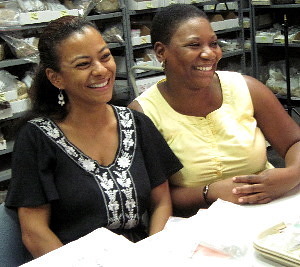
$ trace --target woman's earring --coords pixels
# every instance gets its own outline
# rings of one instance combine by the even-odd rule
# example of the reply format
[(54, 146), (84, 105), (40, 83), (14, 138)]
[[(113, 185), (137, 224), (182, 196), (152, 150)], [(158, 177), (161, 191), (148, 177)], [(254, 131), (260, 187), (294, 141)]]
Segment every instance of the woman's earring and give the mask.
[(60, 106), (64, 106), (65, 105), (64, 96), (61, 89), (59, 89), (58, 99), (58, 103)]
[(165, 71), (165, 61), (162, 61), (161, 64), (162, 70)]

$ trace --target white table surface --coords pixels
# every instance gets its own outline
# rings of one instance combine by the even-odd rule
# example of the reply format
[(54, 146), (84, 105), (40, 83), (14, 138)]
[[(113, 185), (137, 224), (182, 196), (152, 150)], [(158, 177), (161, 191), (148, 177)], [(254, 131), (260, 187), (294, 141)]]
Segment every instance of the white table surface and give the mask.
[[(159, 233), (134, 244), (121, 236), (116, 235), (106, 229), (101, 228), (82, 238), (45, 255), (24, 265), (25, 267), (46, 266), (58, 266), (113, 267), (117, 266), (130, 267), (134, 266), (138, 267), (163, 266), (170, 267), (221, 266), (257, 267), (276, 266), (283, 266), (261, 256), (253, 249), (253, 242), (262, 231), (279, 223), (300, 217), (300, 185), (283, 197), (267, 204), (257, 205), (237, 205), (218, 199), (208, 210), (201, 210), (194, 216), (188, 219), (178, 218), (171, 218), (165, 229)], [(198, 256), (193, 252), (198, 243), (207, 245), (219, 249), (223, 247), (234, 247), (243, 254), (239, 257), (228, 259), (216, 257)]]

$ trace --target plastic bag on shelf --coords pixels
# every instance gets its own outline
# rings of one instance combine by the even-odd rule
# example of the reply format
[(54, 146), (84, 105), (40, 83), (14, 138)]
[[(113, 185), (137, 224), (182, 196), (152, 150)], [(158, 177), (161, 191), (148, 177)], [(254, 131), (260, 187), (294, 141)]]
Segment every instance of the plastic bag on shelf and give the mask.
[(120, 9), (120, 5), (118, 0), (96, 0), (95, 11), (99, 13), (103, 13), (114, 12)]
[[(30, 88), (33, 82), (33, 81), (35, 74), (35, 70), (33, 69), (26, 71), (24, 75), (24, 76), (21, 81), (25, 84), (27, 88)], [(20, 94), (21, 96), (22, 92), (20, 89)]]
[(31, 37), (25, 38), (21, 36), (21, 33), (17, 32), (14, 33), (10, 32), (8, 33), (4, 33), (0, 34), (0, 36), (8, 45), (13, 54), (18, 58), (27, 58), (31, 62), (37, 63), (39, 59), (38, 46), (38, 38), (36, 37)]
[(106, 28), (102, 33), (103, 38), (106, 42), (110, 43), (114, 43), (116, 42), (122, 44), (124, 43), (123, 34), (123, 28), (121, 23), (117, 23), (106, 26)]
[(81, 16), (86, 16), (94, 9), (96, 2), (92, 0), (75, 0), (73, 1), (64, 1), (64, 5), (68, 7), (70, 9), (78, 9)]
[(0, 70), (0, 92), (5, 92), (13, 90), (17, 90), (18, 88), (18, 81), (17, 77), (8, 72), (9, 71), (4, 70)]
[(19, 14), (20, 12), (19, 7), (17, 1), (13, 1), (0, 1), (0, 27), (4, 26), (4, 27), (16, 25), (19, 25)]
[(22, 12), (27, 12), (38, 11), (47, 10), (47, 6), (45, 1), (39, 0), (17, 0), (18, 3), (20, 8), (21, 8)]
[[(269, 65), (269, 77), (267, 81), (266, 80), (266, 84), (274, 93), (285, 96), (287, 93), (286, 75), (285, 68), (285, 62), (281, 60), (282, 61), (270, 62)], [(298, 63), (297, 65), (297, 61), (290, 65), (294, 65), (290, 69), (290, 84), (291, 96), (294, 97), (300, 97), (300, 81), (299, 76), (300, 68)]]
[(56, 11), (65, 10), (66, 10), (66, 6), (65, 6), (62, 4), (61, 3), (59, 0), (47, 0), (46, 5), (48, 10)]

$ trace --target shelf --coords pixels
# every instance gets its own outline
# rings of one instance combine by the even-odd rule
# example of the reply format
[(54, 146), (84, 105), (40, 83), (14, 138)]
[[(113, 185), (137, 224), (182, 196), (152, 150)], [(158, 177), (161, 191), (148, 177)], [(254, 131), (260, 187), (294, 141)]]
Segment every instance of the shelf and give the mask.
[(0, 156), (3, 155), (10, 153), (13, 151), (14, 141), (8, 141), (7, 144), (7, 149), (3, 150), (0, 150)]
[[(0, 32), (15, 31), (27, 30), (41, 28), (45, 27), (50, 22), (45, 22), (36, 24), (20, 25), (16, 25), (12, 26), (0, 27)], [(88, 14), (87, 19), (91, 21), (96, 20), (106, 19), (118, 17), (122, 17), (122, 12), (110, 12), (112, 13), (99, 14), (93, 15), (89, 15)]]
[(241, 27), (234, 27), (232, 28), (225, 29), (223, 30), (216, 31), (215, 30), (216, 34), (220, 34), (232, 32), (240, 31), (241, 29)]
[[(266, 46), (273, 47), (285, 47), (285, 45), (283, 44), (266, 43), (257, 43), (257, 46), (262, 47), (268, 47)], [(289, 43), (288, 47), (290, 48), (293, 47), (298, 48), (300, 47), (300, 43)]]
[(148, 48), (152, 48), (153, 47), (151, 43), (147, 43), (145, 44), (133, 46), (132, 47), (133, 50), (143, 49)]
[(2, 123), (2, 122), (11, 120), (22, 117), (26, 112), (27, 111), (23, 111), (23, 112), (14, 113), (12, 117), (10, 117), (3, 119), (0, 120), (0, 123)]
[(164, 72), (152, 71), (147, 71), (140, 73), (136, 74), (136, 78), (139, 79), (137, 78), (142, 78), (154, 75), (158, 75), (156, 74), (160, 73), (162, 74)]
[(110, 13), (99, 14), (93, 15), (88, 15), (86, 18), (91, 21), (98, 20), (107, 19), (111, 18), (122, 17), (122, 12), (112, 12)]
[[(143, 14), (148, 13), (155, 13), (161, 10), (162, 8), (163, 7), (158, 7), (156, 8), (145, 9), (139, 10), (129, 10), (128, 13), (130, 16), (135, 15)], [(216, 5), (221, 3), (236, 2), (236, 0), (211, 0), (213, 1), (207, 1), (198, 3), (194, 3), (192, 4), (198, 7), (201, 7), (205, 5)]]
[(6, 27), (0, 27), (0, 32), (14, 31), (18, 31), (25, 30), (41, 28), (45, 27), (48, 23), (41, 23), (37, 24), (23, 25), (8, 26)]
[(107, 44), (110, 49), (124, 47), (125, 45), (126, 44), (114, 43), (107, 43)]
[(300, 6), (300, 4), (279, 4), (275, 5), (253, 5), (254, 8), (263, 9), (282, 9), (299, 8)]
[(36, 57), (27, 57), (29, 58), (12, 59), (8, 59), (0, 61), (0, 68), (5, 68), (7, 67), (21, 65), (31, 63), (37, 63), (36, 61)]
[(0, 171), (0, 182), (7, 180), (9, 180), (11, 177), (11, 169), (6, 169), (8, 170)]
[(223, 52), (223, 58), (227, 58), (239, 55), (243, 55), (244, 53), (245, 52), (241, 49), (233, 51), (231, 51)]

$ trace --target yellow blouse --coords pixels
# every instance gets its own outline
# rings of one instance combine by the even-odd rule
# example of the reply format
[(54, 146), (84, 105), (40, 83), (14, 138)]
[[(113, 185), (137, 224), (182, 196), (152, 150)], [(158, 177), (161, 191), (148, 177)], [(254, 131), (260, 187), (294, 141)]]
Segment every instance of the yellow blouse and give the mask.
[(237, 175), (252, 174), (258, 173), (265, 169), (274, 167), (267, 161), (266, 148), (266, 141), (253, 116), (254, 111), (250, 94), (246, 83), (242, 75), (236, 72), (218, 71), (217, 74), (220, 79), (223, 97), (223, 102), (220, 108), (212, 112), (205, 117), (199, 117), (183, 115), (172, 109), (160, 93), (156, 84), (151, 87), (142, 94), (136, 99), (143, 109), (145, 114), (149, 116), (164, 137), (171, 148), (185, 167), (172, 178), (170, 182), (175, 185), (188, 187), (191, 186), (203, 185)]

